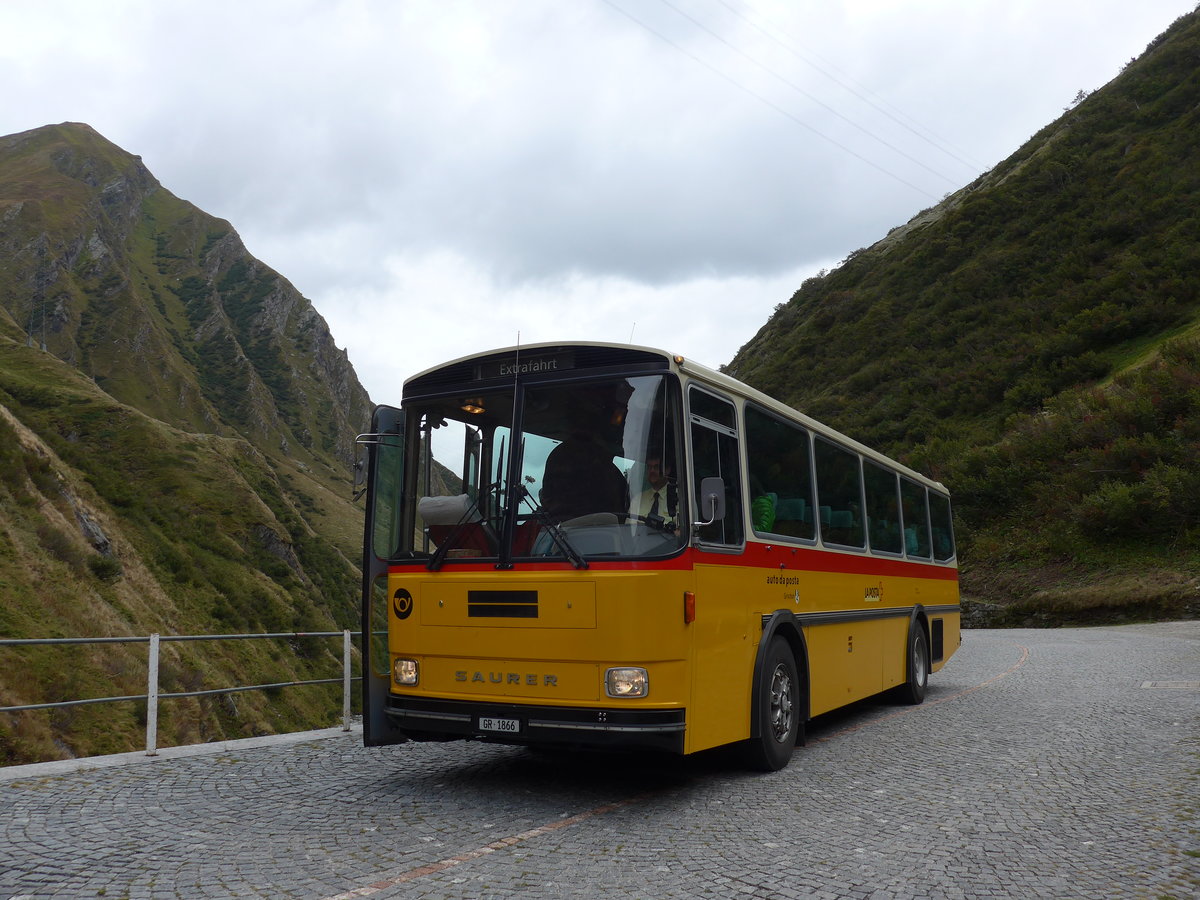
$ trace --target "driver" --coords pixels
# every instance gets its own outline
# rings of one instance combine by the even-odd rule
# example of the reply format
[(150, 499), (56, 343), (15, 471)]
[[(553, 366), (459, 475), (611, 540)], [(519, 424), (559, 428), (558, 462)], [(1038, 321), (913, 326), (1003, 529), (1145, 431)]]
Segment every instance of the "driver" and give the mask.
[(610, 513), (617, 515), (628, 506), (628, 485), (613, 461), (612, 452), (597, 442), (593, 435), (576, 433), (553, 450), (547, 460), (543, 485), (540, 495), (542, 506), (553, 521), (560, 522), (595, 513)]

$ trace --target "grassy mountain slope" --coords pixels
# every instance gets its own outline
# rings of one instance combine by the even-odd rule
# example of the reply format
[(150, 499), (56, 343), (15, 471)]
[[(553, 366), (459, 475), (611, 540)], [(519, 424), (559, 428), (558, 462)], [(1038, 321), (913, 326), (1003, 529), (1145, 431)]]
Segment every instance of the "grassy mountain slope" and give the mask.
[[(330, 630), (354, 624), (362, 512), (349, 501), (353, 435), (366, 426), (370, 402), (318, 313), (287, 281), (248, 255), (231, 227), (164, 191), (140, 162), (83, 125), (62, 125), (0, 138), (0, 597), (0, 634), (19, 637)], [(145, 646), (0, 651), (0, 705), (145, 692)], [(254, 642), (164, 645), (163, 691), (330, 676), (341, 664), (336, 642), (305, 639), (294, 649)], [(327, 724), (338, 708), (335, 689), (305, 687), (264, 695), (173, 701), (163, 704), (162, 744), (230, 737)], [(136, 748), (144, 726), (136, 703), (0, 717), (0, 762)]]
[(965, 592), (1032, 613), (1052, 608), (1084, 618), (1101, 606), (1131, 604), (1147, 612), (1193, 610), (1200, 583), (1197, 427), (1200, 415), (1192, 398), (1200, 307), (1200, 63), (1200, 15), (1183, 16), (1109, 84), (1082, 100), (992, 171), (822, 277), (809, 279), (727, 366), (729, 372), (943, 479), (957, 495)]

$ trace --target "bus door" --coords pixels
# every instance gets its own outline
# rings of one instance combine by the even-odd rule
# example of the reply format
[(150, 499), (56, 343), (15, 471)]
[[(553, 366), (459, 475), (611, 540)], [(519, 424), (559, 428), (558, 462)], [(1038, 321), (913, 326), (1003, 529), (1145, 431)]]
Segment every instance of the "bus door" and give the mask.
[[(361, 648), (363, 736), (366, 747), (399, 743), (407, 740), (390, 722), (384, 711), (391, 680), (388, 640), (388, 613), (392, 599), (388, 595), (388, 560), (399, 543), (403, 527), (402, 512), (404, 465), (404, 412), (391, 407), (379, 406), (373, 414), (371, 432), (355, 439), (367, 449), (367, 499), (362, 571)], [(403, 603), (404, 597), (397, 597), (394, 602)]]
[(720, 478), (725, 491), (724, 516), (713, 515), (711, 521), (693, 528), (693, 541), (698, 549), (710, 551), (695, 565), (696, 615), (693, 630), (691, 701), (688, 710), (688, 751), (743, 740), (749, 735), (750, 682), (759, 631), (751, 632), (746, 599), (750, 594), (742, 580), (752, 571), (736, 564), (744, 547), (744, 536), (738, 436), (734, 404), (693, 386), (689, 393), (692, 486), (698, 521), (704, 523), (701, 486), (705, 479)]

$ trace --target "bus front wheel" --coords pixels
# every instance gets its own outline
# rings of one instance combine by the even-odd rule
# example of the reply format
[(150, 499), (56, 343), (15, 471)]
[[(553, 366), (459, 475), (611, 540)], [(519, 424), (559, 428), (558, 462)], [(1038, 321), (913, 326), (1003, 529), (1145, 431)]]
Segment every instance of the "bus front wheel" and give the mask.
[(903, 703), (912, 704), (921, 704), (925, 698), (930, 670), (928, 647), (923, 629), (918, 621), (913, 621), (910, 626), (907, 644), (907, 677), (905, 683), (896, 688), (896, 699)]
[(801, 709), (799, 691), (800, 683), (793, 653), (786, 641), (777, 637), (770, 644), (763, 668), (758, 693), (759, 734), (747, 741), (745, 757), (750, 767), (760, 771), (777, 771), (787, 765), (793, 752), (800, 726)]

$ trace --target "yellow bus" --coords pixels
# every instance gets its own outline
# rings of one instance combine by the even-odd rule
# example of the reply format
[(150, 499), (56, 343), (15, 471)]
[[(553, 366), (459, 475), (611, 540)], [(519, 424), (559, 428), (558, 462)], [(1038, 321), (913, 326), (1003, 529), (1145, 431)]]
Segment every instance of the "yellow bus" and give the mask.
[(751, 767), (772, 771), (786, 766), (809, 718), (886, 691), (903, 702), (921, 703), (930, 673), (940, 669), (960, 643), (957, 568), (949, 497), (944, 487), (719, 372), (658, 349), (611, 344), (563, 343), (510, 348), (465, 357), (420, 373), (404, 383), (402, 408), (379, 407), (365, 436), (367, 508), (363, 568), (364, 740), (367, 744), (468, 739), (527, 745), (661, 750), (684, 754), (739, 742)]

